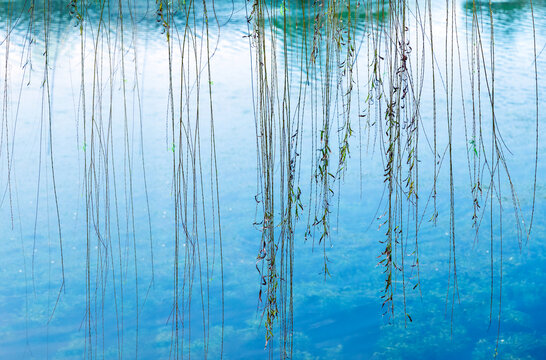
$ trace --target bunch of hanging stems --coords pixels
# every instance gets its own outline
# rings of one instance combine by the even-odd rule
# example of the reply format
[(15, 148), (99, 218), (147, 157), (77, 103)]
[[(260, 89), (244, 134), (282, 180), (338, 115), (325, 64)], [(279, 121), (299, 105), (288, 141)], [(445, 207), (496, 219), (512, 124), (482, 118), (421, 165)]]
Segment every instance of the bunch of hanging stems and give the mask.
[[(330, 276), (327, 242), (331, 242), (331, 207), (348, 164), (355, 120), (358, 128), (362, 175), (362, 133), (366, 131), (368, 139), (373, 135), (383, 157), (385, 193), (378, 215), (385, 230), (379, 262), (385, 274), (382, 302), (385, 315), (394, 320), (396, 299), (402, 301), (404, 322), (413, 321), (406, 307), (406, 287), (421, 291), (419, 263), (419, 229), (426, 216), (435, 225), (439, 214), (437, 206), (437, 182), (442, 165), (447, 162), (449, 177), (449, 274), (445, 306), (451, 305), (451, 318), (458, 295), (456, 252), (453, 134), (455, 84), (459, 83), (473, 212), (471, 220), (478, 240), (481, 221), (489, 214), (491, 279), (490, 323), (493, 319), (494, 251), (498, 251), (500, 266), (497, 324), (497, 348), (499, 339), (502, 295), (503, 208), (501, 183), (508, 184), (520, 246), (530, 238), (534, 216), (539, 140), (539, 104), (537, 56), (533, 0), (529, 0), (533, 33), (536, 129), (533, 192), (530, 219), (526, 226), (506, 159), (504, 145), (495, 111), (495, 49), (493, 5), (472, 2), (470, 32), (466, 39), (470, 83), (471, 115), (467, 115), (459, 34), (454, 0), (445, 1), (445, 25), (444, 64), (440, 64), (433, 36), (432, 0), (410, 4), (410, 0), (351, 1), (279, 2), (256, 0), (247, 3), (248, 37), (253, 56), (252, 67), (258, 172), (256, 201), (259, 214), (255, 223), (261, 231), (256, 265), (262, 282), (259, 292), (267, 347), (277, 333), (279, 357), (293, 358), (293, 291), (295, 229), (304, 212), (301, 169), (304, 128), (309, 117), (311, 138), (311, 171), (305, 236), (322, 247), (324, 277)], [(130, 119), (127, 102), (126, 27), (131, 27), (131, 42), (137, 42), (134, 2), (70, 0), (65, 8), (80, 34), (81, 76), (78, 124), (82, 123), (82, 140), (86, 218), (86, 356), (93, 359), (105, 347), (100, 333), (105, 321), (103, 302), (110, 269), (116, 315), (118, 356), (122, 358), (125, 350), (124, 309), (128, 292), (124, 287), (129, 264), (134, 271), (136, 315), (135, 354), (139, 351), (139, 272), (135, 231), (133, 183), (134, 163), (132, 128), (136, 126), (143, 144), (141, 96), (137, 50), (133, 47), (137, 115)], [(220, 261), (221, 285), (221, 355), (223, 351), (223, 257), (210, 64), (213, 50), (208, 22), (218, 24), (214, 12), (214, 1), (155, 1), (154, 12), (168, 49), (168, 118), (166, 122), (166, 144), (172, 152), (172, 189), (174, 204), (174, 240), (171, 356), (176, 359), (191, 354), (191, 307), (196, 276), (199, 288), (204, 358), (208, 356), (210, 309), (210, 284), (217, 257)], [(66, 288), (62, 232), (53, 149), (50, 41), (54, 1), (29, 0), (28, 9), (30, 16), (26, 70), (32, 68), (30, 49), (38, 32), (43, 36), (44, 60), (39, 175), (44, 157), (53, 188), (61, 262), (61, 282), (50, 320)], [(0, 159), (7, 164), (6, 188), (13, 221), (12, 198), (13, 129), (8, 111), (9, 57), (11, 31), (17, 22), (11, 1), (7, 1), (6, 37), (0, 40), (5, 52), (0, 148)], [(113, 125), (114, 68), (121, 67), (123, 138), (123, 175), (115, 172)], [(210, 179), (205, 179), (201, 155), (201, 97), (206, 98), (210, 121)], [(421, 109), (426, 65), (430, 66), (432, 94), (432, 138), (426, 134)], [(432, 187), (427, 195), (420, 183), (419, 161), (427, 145), (433, 158)], [(151, 277), (146, 294), (154, 284), (153, 239), (146, 178), (145, 153), (141, 144), (139, 158), (144, 180), (150, 245)], [(445, 122), (448, 142), (444, 149), (438, 145), (440, 113), (437, 100), (439, 78), (446, 95)], [(304, 30), (299, 54), (289, 55), (290, 32), (297, 26)], [(361, 47), (367, 48), (367, 84), (360, 84), (358, 63)], [(42, 7), (43, 32), (35, 29), (35, 9)], [(366, 41), (356, 39), (357, 28), (364, 17)], [(91, 69), (86, 69), (87, 43), (91, 43), (93, 59)], [(496, 237), (493, 227), (495, 213), (501, 226)], [(482, 12), (488, 13), (489, 29), (484, 23)], [(175, 14), (182, 14), (183, 22), (175, 22)], [(282, 32), (275, 31), (274, 23), (281, 23)], [(46, 155), (41, 154), (46, 143), (50, 145)], [(205, 196), (211, 197), (209, 206), (205, 209)], [(490, 130), (483, 116), (490, 115)], [(490, 144), (486, 143), (485, 131), (490, 133)], [(91, 15), (98, 26), (89, 26)], [(110, 28), (118, 29), (118, 36), (109, 32)], [(130, 235), (122, 242), (122, 232)], [(38, 175), (38, 200), (41, 179)], [(39, 204), (36, 200), (36, 225)], [(271, 357), (276, 351), (269, 346)]]

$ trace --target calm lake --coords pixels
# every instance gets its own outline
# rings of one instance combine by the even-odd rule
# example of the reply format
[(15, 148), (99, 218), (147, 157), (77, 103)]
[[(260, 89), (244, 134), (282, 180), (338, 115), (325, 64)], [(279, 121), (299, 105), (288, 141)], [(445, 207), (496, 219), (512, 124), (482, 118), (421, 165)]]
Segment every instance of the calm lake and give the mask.
[[(190, 5), (141, 0), (103, 1), (0, 1), (0, 191), (0, 359), (155, 359), (178, 358), (241, 359), (282, 358), (282, 335), (288, 326), (292, 359), (491, 359), (546, 359), (546, 134), (546, 0), (480, 1), (409, 1), (398, 26), (392, 24), (388, 2), (352, 3), (351, 30), (341, 40), (354, 43), (350, 80), (344, 72), (348, 52), (328, 50), (327, 21), (321, 30), (312, 24), (320, 2), (268, 2), (264, 37), (266, 46), (260, 47), (253, 27), (261, 16), (251, 2), (218, 0), (204, 3)], [(279, 266), (279, 313), (266, 347), (267, 257), (262, 260), (262, 238), (269, 217), (280, 254), (289, 180), (302, 192), (295, 207), (302, 211), (293, 226), (293, 248)], [(398, 99), (403, 142), (410, 136), (411, 120), (418, 117), (418, 144), (410, 150), (403, 145), (391, 153), (401, 169), (393, 182), (387, 181), (390, 130), (386, 128), (390, 97)], [(330, 118), (331, 180), (319, 175), (325, 118)], [(385, 243), (387, 225), (396, 235), (392, 285), (386, 290)], [(282, 138), (273, 136), (271, 153), (264, 152), (267, 136), (261, 119), (274, 116), (273, 134), (282, 134), (279, 118), (295, 124)], [(341, 171), (337, 167), (348, 119), (351, 123), (350, 151)], [(283, 170), (291, 161), (281, 150), (297, 140), (290, 153), (298, 164), (290, 175)], [(419, 176), (417, 197), (407, 190), (414, 175), (405, 174), (414, 158), (411, 173)], [(327, 214), (329, 236), (321, 237), (325, 224), (316, 219), (321, 210)], [(269, 175), (276, 194), (267, 199), (265, 181)], [(268, 106), (264, 88), (278, 95)], [(328, 68), (328, 51), (341, 56)], [(403, 61), (389, 72), (389, 60), (395, 57)], [(262, 50), (267, 56), (267, 66), (256, 59)], [(275, 198), (273, 215), (263, 210)], [(405, 87), (388, 90), (398, 80)], [(384, 303), (391, 290), (395, 298)], [(389, 183), (397, 189), (389, 196)]]

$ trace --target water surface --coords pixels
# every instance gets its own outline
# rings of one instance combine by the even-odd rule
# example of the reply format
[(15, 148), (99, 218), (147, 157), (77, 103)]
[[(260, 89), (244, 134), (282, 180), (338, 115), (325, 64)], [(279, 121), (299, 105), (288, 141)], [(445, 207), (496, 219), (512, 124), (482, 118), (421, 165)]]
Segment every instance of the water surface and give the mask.
[[(26, 3), (0, 1), (0, 58), (3, 95), (0, 216), (2, 244), (0, 248), (0, 358), (116, 358), (173, 358), (173, 275), (175, 214), (173, 187), (173, 145), (169, 83), (174, 77), (175, 111), (193, 120), (199, 104), (202, 170), (196, 177), (188, 172), (187, 195), (180, 197), (189, 205), (186, 230), (200, 241), (202, 253), (184, 252), (204, 261), (192, 270), (181, 267), (188, 276), (180, 291), (190, 291), (189, 278), (193, 278), (191, 304), (186, 292), (182, 345), (184, 356), (203, 357), (204, 337), (208, 337), (208, 358), (218, 358), (222, 344), (225, 359), (266, 358), (265, 333), (259, 301), (260, 277), (255, 265), (261, 236), (256, 224), (258, 184), (252, 48), (249, 43), (248, 4), (238, 1), (215, 1), (216, 23), (210, 26), (212, 91), (222, 232), (225, 322), (222, 335), (219, 235), (208, 204), (216, 199), (211, 193), (210, 119), (206, 74), (198, 83), (194, 72), (181, 76), (181, 55), (174, 45), (173, 72), (169, 75), (169, 47), (153, 1), (133, 1), (134, 18), (126, 23), (123, 48), (116, 6), (103, 14), (105, 30), (97, 37), (99, 10), (91, 6), (83, 34), (63, 3), (53, 2), (46, 45), (42, 3), (30, 14)], [(458, 297), (453, 299), (449, 225), (450, 206), (448, 161), (443, 159), (438, 181), (438, 224), (430, 223), (431, 207), (427, 207), (419, 233), (421, 291), (406, 289), (409, 323), (398, 309), (393, 320), (382, 308), (383, 270), (378, 264), (383, 245), (384, 184), (381, 148), (375, 140), (382, 130), (355, 114), (351, 150), (345, 175), (335, 184), (336, 202), (331, 215), (331, 239), (326, 243), (331, 276), (324, 278), (322, 249), (317, 240), (305, 239), (306, 218), (296, 226), (294, 270), (294, 359), (443, 358), (493, 358), (500, 323), (498, 351), (502, 358), (541, 359), (546, 353), (546, 318), (543, 310), (546, 285), (545, 188), (546, 163), (539, 157), (534, 221), (531, 237), (520, 246), (506, 178), (497, 190), (503, 200), (502, 257), (501, 262), (499, 209), (483, 217), (478, 238), (472, 225), (472, 197), (468, 171), (464, 118), (472, 113), (468, 58), (473, 2), (459, 1), (454, 6), (464, 76), (459, 79), (456, 55), (453, 98), (455, 223), (457, 244)], [(527, 225), (532, 208), (535, 153), (535, 80), (530, 1), (493, 1), (496, 118), (506, 149), (506, 159)], [(289, 58), (293, 86), (319, 86), (322, 75), (310, 73), (303, 82), (297, 59), (304, 51), (306, 27), (295, 25), (302, 16), (298, 6), (286, 10), (294, 21), (287, 32), (288, 47), (282, 47), (283, 24), (273, 24), (280, 59)], [(438, 140), (443, 152), (447, 142), (445, 72), (445, 4), (433, 4), (432, 22), (436, 55)], [(546, 62), (546, 2), (534, 2), (539, 97), (542, 111)], [(364, 94), (367, 87), (369, 19), (362, 13), (355, 28), (359, 49), (357, 78)], [(425, 133), (431, 136), (433, 106), (430, 63), (426, 65), (420, 112)], [(186, 51), (188, 64), (206, 72), (203, 36), (198, 27)], [(307, 211), (312, 153), (302, 153), (301, 185)], [(434, 161), (426, 140), (421, 140), (421, 173), (431, 173)], [(476, 3), (485, 30), (490, 29), (489, 4)], [(422, 207), (432, 188), (431, 176), (422, 176)], [(305, 115), (303, 148), (309, 147), (312, 120)], [(62, 228), (64, 279), (62, 283), (58, 219)], [(87, 123), (92, 117), (99, 125), (92, 141)], [(172, 22), (183, 29), (184, 15), (178, 12)], [(353, 101), (366, 108), (365, 95), (354, 95)], [(481, 101), (488, 110), (488, 96), (483, 82)], [(46, 46), (49, 54), (47, 84), (44, 75)], [(483, 49), (489, 54), (490, 35), (483, 36)], [(88, 172), (91, 152), (96, 155), (93, 172)], [(483, 123), (491, 122), (491, 113), (483, 110)], [(412, 19), (409, 38), (418, 32)], [(85, 113), (82, 98), (82, 71), (85, 91)], [(546, 147), (541, 140), (538, 152), (545, 155)], [(491, 231), (493, 235), (493, 265), (491, 270)], [(55, 182), (50, 164), (53, 155)], [(539, 135), (544, 139), (542, 120)], [(203, 53), (194, 57), (193, 48)], [(209, 281), (200, 280), (209, 273)]]

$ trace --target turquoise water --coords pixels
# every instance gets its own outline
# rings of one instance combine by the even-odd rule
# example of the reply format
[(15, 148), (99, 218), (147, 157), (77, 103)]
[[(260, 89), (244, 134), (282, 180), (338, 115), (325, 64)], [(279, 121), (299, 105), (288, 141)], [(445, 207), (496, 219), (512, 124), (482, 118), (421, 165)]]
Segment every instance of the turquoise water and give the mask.
[[(33, 21), (23, 3), (15, 3), (11, 24), (7, 25), (8, 2), (1, 0), (1, 39), (10, 38), (0, 44), (1, 80), (3, 91), (0, 220), (2, 243), (0, 257), (0, 359), (27, 358), (167, 358), (172, 357), (174, 248), (173, 139), (171, 135), (167, 41), (156, 16), (153, 1), (135, 3), (135, 20), (125, 28), (124, 51), (120, 51), (120, 30), (116, 10), (109, 11), (111, 22), (100, 25), (113, 29), (97, 38), (98, 11), (91, 10), (84, 34), (85, 119), (81, 92), (82, 60), (80, 29), (63, 4), (53, 6), (50, 26), (48, 79), (51, 101), (45, 99), (43, 13), (37, 5)], [(519, 246), (507, 178), (502, 176), (502, 271), (500, 254), (500, 225), (497, 201), (492, 224), (486, 211), (477, 240), (472, 225), (472, 197), (469, 179), (461, 93), (463, 87), (466, 116), (470, 119), (471, 107), (467, 51), (472, 2), (459, 2), (455, 4), (463, 77), (460, 81), (455, 62), (453, 101), (455, 223), (457, 246), (458, 300), (452, 297), (449, 224), (449, 172), (445, 158), (438, 177), (437, 226), (429, 222), (432, 204), (423, 210), (431, 188), (432, 155), (426, 140), (420, 141), (423, 220), (419, 232), (421, 294), (407, 287), (406, 305), (413, 322), (405, 322), (400, 298), (396, 298), (394, 319), (383, 315), (381, 294), (384, 287), (384, 271), (378, 264), (384, 233), (379, 219), (385, 211), (383, 168), (378, 126), (368, 127), (365, 119), (354, 116), (351, 154), (344, 177), (336, 183), (331, 220), (332, 237), (327, 243), (330, 277), (324, 278), (322, 246), (305, 237), (305, 217), (296, 228), (294, 270), (294, 359), (350, 359), (493, 358), (500, 323), (498, 352), (501, 358), (540, 359), (546, 357), (546, 316), (544, 310), (546, 278), (546, 206), (545, 161), (539, 157), (534, 221), (531, 238)], [(185, 357), (204, 358), (204, 336), (208, 337), (208, 358), (219, 358), (222, 345), (225, 359), (266, 358), (265, 337), (258, 300), (261, 279), (255, 266), (261, 237), (256, 225), (257, 155), (251, 70), (252, 62), (244, 2), (220, 1), (214, 5), (220, 27), (211, 26), (211, 69), (221, 218), (225, 317), (222, 337), (219, 237), (209, 204), (211, 200), (210, 123), (206, 74), (201, 81), (201, 133), (203, 197), (192, 198), (192, 174), (187, 172), (189, 209), (186, 219), (195, 240), (199, 233), (200, 253), (184, 252), (202, 260), (193, 274), (192, 301), (188, 302), (189, 280), (185, 280), (184, 331), (180, 333)], [(531, 12), (529, 1), (498, 1), (492, 5), (495, 40), (495, 113), (505, 146), (506, 159), (527, 225), (531, 214), (535, 152), (535, 88)], [(434, 4), (432, 17), (437, 69), (438, 142), (442, 152), (447, 144), (445, 74), (445, 4)], [(539, 96), (541, 105), (539, 154), (545, 154), (542, 98), (546, 91), (546, 2), (534, 2)], [(180, 85), (180, 57), (174, 56), (175, 108), (194, 117), (197, 89), (192, 74)], [(361, 16), (355, 34), (360, 43), (358, 81), (367, 84), (367, 17)], [(432, 129), (431, 74), (427, 63), (420, 110), (424, 133)], [(292, 28), (286, 54), (279, 44), (279, 58), (295, 59), (301, 51), (302, 29)], [(311, 154), (302, 152), (301, 186), (308, 210)], [(61, 292), (62, 274), (55, 196), (61, 225), (65, 282)], [(489, 31), (489, 4), (478, 5), (485, 29)], [(93, 115), (98, 124), (93, 141), (84, 125)], [(97, 157), (92, 177), (86, 171), (92, 152)], [(190, 274), (188, 257), (183, 259), (180, 272)], [(180, 88), (192, 91), (179, 105)], [(203, 208), (207, 215), (207, 236), (201, 222)], [(365, 108), (364, 91), (353, 99)], [(487, 92), (482, 88), (481, 101), (488, 110)], [(482, 44), (489, 59), (489, 33)], [(29, 48), (29, 23), (36, 40)], [(483, 110), (483, 122), (490, 125), (490, 112)], [(289, 70), (296, 79), (300, 67), (290, 65)], [(490, 228), (494, 231), (492, 270)], [(200, 275), (210, 274), (208, 290)], [(55, 190), (51, 169), (51, 153), (54, 160)], [(272, 29), (280, 42), (281, 26)], [(184, 17), (179, 13), (174, 22), (183, 25)], [(501, 270), (502, 274), (502, 300), (499, 304)], [(484, 143), (489, 144), (491, 134), (484, 134)], [(308, 87), (321, 81), (311, 77)], [(182, 241), (183, 249), (195, 243)], [(409, 28), (410, 39), (418, 30)], [(87, 243), (91, 256), (86, 264)], [(304, 135), (313, 130), (306, 124)]]

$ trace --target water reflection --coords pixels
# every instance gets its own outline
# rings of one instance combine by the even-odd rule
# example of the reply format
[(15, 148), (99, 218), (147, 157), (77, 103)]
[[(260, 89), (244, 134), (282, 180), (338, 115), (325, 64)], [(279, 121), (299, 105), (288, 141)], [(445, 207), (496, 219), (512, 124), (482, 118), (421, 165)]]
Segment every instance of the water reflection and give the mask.
[[(490, 26), (491, 21), (490, 16), (492, 12), (495, 28), (495, 32), (503, 35), (513, 37), (517, 32), (526, 31), (532, 26), (531, 7), (531, 1), (527, 0), (510, 0), (508, 1), (497, 1), (493, 2), (481, 1), (465, 1), (463, 4), (464, 13), (469, 20), (477, 13), (483, 25)], [(542, 19), (546, 6), (546, 1), (542, 0), (532, 1), (535, 14), (535, 19)]]
[[(9, 25), (10, 29), (9, 33), (19, 32), (22, 37), (29, 31), (38, 34), (42, 33), (44, 28), (44, 19), (48, 20), (48, 26), (78, 35), (79, 22), (66, 0), (30, 0), (20, 1), (0, 0), (0, 21)], [(85, 6), (83, 13), (85, 26), (91, 31), (96, 30), (101, 20), (101, 27), (108, 27), (110, 32), (118, 31), (119, 20), (122, 13), (125, 25), (130, 31), (132, 27), (138, 27), (139, 31), (153, 34), (159, 39), (164, 30), (158, 15), (159, 4), (154, 0), (131, 0), (121, 2), (121, 11), (117, 1), (106, 1), (102, 3), (93, 1), (82, 2)], [(203, 2), (191, 2), (178, 1), (174, 3), (170, 2), (169, 19), (173, 28), (181, 32), (187, 22), (193, 26), (201, 27), (205, 21), (203, 16), (196, 16), (192, 14), (203, 14)], [(209, 16), (209, 22), (212, 36), (217, 31), (213, 29), (237, 22), (241, 26), (241, 16), (234, 16), (235, 12), (241, 12), (241, 5), (231, 1), (217, 1), (210, 4), (214, 11)], [(193, 36), (200, 36), (198, 31)], [(40, 40), (39, 35), (36, 40)], [(5, 26), (2, 31), (6, 30)]]
[[(359, 165), (357, 136), (369, 136), (366, 132), (353, 137), (355, 147), (344, 182), (337, 225), (337, 240), (330, 254), (333, 277), (325, 281), (319, 274), (321, 262), (301, 236), (296, 238), (298, 263), (295, 275), (295, 358), (420, 358), (424, 356), (450, 358), (489, 358), (493, 353), (496, 333), (488, 330), (489, 296), (489, 239), (473, 245), (474, 233), (467, 225), (472, 212), (466, 204), (468, 181), (465, 165), (455, 170), (456, 180), (458, 231), (463, 257), (459, 264), (462, 305), (456, 308), (453, 330), (445, 306), (449, 251), (445, 234), (446, 219), (434, 227), (425, 218), (422, 233), (423, 299), (412, 298), (409, 305), (414, 322), (405, 327), (382, 324), (378, 290), (385, 283), (376, 265), (382, 230), (365, 232), (369, 220), (384, 216), (376, 213), (383, 187), (381, 160), (366, 159)], [(33, 152), (40, 115), (39, 105), (43, 94), (39, 78), (22, 92), (16, 167), (18, 199), (24, 230), (11, 230), (6, 195), (2, 199), (2, 229), (11, 235), (2, 245), (0, 280), (0, 318), (8, 324), (0, 327), (0, 357), (12, 358), (53, 355), (60, 358), (82, 358), (86, 353), (85, 335), (80, 329), (85, 313), (82, 264), (86, 254), (83, 247), (81, 168), (88, 144), (76, 143), (77, 134), (78, 95), (70, 81), (74, 58), (78, 60), (79, 30), (64, 1), (52, 1), (49, 10), (44, 11), (45, 1), (36, 2), (32, 12), (29, 1), (0, 1), (0, 22), (10, 24), (11, 47), (26, 47), (29, 30), (43, 49), (43, 19), (50, 15), (50, 45), (67, 55), (58, 60), (53, 117), (60, 123), (55, 136), (58, 178), (62, 183), (61, 218), (66, 229), (70, 273), (66, 276), (70, 286), (51, 323), (49, 317), (57, 295), (58, 262), (54, 231), (49, 228), (54, 221), (51, 192), (43, 191), (39, 204), (49, 204), (37, 220), (38, 235), (33, 236), (36, 184), (37, 152)], [(213, 65), (213, 96), (219, 127), (218, 144), (220, 184), (222, 190), (226, 272), (226, 309), (225, 358), (267, 358), (257, 310), (256, 231), (252, 226), (256, 192), (255, 137), (250, 84), (244, 3), (222, 1), (216, 2), (221, 44)], [(164, 30), (157, 20), (155, 0), (130, 2), (135, 20), (126, 18), (128, 30), (136, 26), (139, 45), (133, 45), (139, 54), (144, 87), (130, 92), (126, 99), (142, 97), (143, 117), (152, 219), (156, 254), (157, 284), (149, 289), (147, 227), (142, 175), (136, 168), (134, 178), (136, 221), (141, 269), (140, 356), (169, 358), (173, 330), (166, 323), (171, 317), (173, 239), (171, 157), (176, 147), (167, 143), (165, 114), (168, 107), (168, 54)], [(505, 226), (503, 304), (501, 355), (539, 358), (546, 352), (546, 335), (541, 286), (545, 283), (544, 206), (540, 202), (537, 208), (537, 237), (523, 253), (518, 249), (511, 226)], [(534, 131), (531, 123), (534, 98), (532, 77), (524, 77), (513, 50), (504, 44), (508, 34), (529, 34), (529, 1), (492, 2), (499, 52), (511, 55), (498, 63), (497, 79), (498, 119), (506, 130), (508, 143), (517, 147), (515, 160), (528, 167), (514, 173), (513, 180), (528, 190), (534, 144), (527, 140)], [(278, 42), (286, 35), (290, 69), (297, 75), (311, 55), (315, 30), (313, 3), (304, 1), (286, 8), (286, 29), (282, 15), (271, 20)], [(124, 358), (133, 356), (136, 310), (131, 261), (125, 259), (120, 273), (125, 275), (125, 330)], [(363, 2), (353, 13), (355, 37), (361, 41), (374, 26), (381, 27), (387, 17), (386, 9), (377, 9), (378, 2)], [(106, 76), (98, 82), (105, 100), (96, 106), (107, 120), (108, 87), (112, 85), (114, 118), (118, 119), (124, 101), (119, 95), (123, 83), (118, 64), (113, 64), (114, 86)], [(116, 324), (112, 291), (119, 289), (104, 280), (105, 288), (97, 287), (98, 298), (94, 311), (99, 333), (101, 323)], [(24, 260), (29, 261), (32, 241), (37, 241), (37, 296), (32, 296), (31, 280), (25, 280)], [(98, 2), (89, 2), (85, 26), (86, 36), (92, 37), (100, 20)], [(210, 331), (210, 358), (219, 355), (222, 330), (219, 321), (213, 320)], [(110, 34), (119, 34), (117, 3), (110, 1), (106, 18)], [(115, 325), (106, 334), (105, 358), (118, 356)], [(124, 174), (123, 138), (116, 138), (117, 174)], [(544, 1), (535, 2), (538, 33), (544, 35)], [(485, 24), (488, 20), (489, 2), (475, 3)], [(199, 302), (194, 303), (194, 332), (201, 331)], [(183, 28), (185, 17), (182, 5), (174, 14), (176, 26)], [(441, 214), (447, 214), (449, 198), (438, 194)], [(218, 302), (220, 290), (217, 281), (211, 288), (211, 302)], [(473, 2), (465, 1), (462, 7), (467, 17), (471, 19)], [(203, 345), (200, 335), (193, 335), (191, 346), (200, 350)], [(432, 113), (430, 101), (422, 101), (422, 114)], [(112, 277), (112, 268), (106, 267), (95, 276)], [(122, 243), (123, 253), (130, 254), (132, 243)], [(457, 155), (464, 160), (467, 147), (464, 143)], [(526, 207), (531, 200), (525, 190), (521, 199)], [(364, 187), (356, 170), (363, 164)], [(539, 179), (541, 200), (545, 198), (543, 179)], [(347, 24), (348, 11), (344, 8), (339, 16)], [(499, 263), (495, 257), (495, 282), (500, 272)], [(210, 318), (220, 319), (219, 309), (215, 307)], [(501, 122), (515, 113), (521, 120)], [(19, 90), (12, 75), (8, 88)], [(442, 22), (444, 8), (433, 15)], [(121, 230), (124, 242), (132, 233)], [(439, 85), (438, 101), (445, 101)], [(0, 33), (2, 46), (5, 35), (5, 26)], [(104, 224), (97, 214), (97, 229)], [(422, 162), (421, 172), (432, 165)], [(193, 108), (193, 97), (184, 109)], [(139, 109), (136, 100), (128, 108)], [(319, 70), (312, 81), (321, 80)], [(197, 27), (203, 25), (202, 19), (196, 19)], [(130, 79), (127, 88), (136, 88)], [(459, 112), (455, 120), (463, 123)], [(362, 58), (368, 49), (363, 45)], [(540, 93), (545, 94), (542, 81)]]
[[(495, 13), (500, 14), (504, 14), (508, 16), (518, 16), (521, 12), (528, 13), (530, 12), (531, 8), (531, 1), (527, 0), (511, 0), (491, 1), (493, 2), (485, 1), (474, 1), (468, 0), (464, 2), (463, 7), (467, 10), (471, 10), (475, 8), (481, 11), (487, 11), (491, 10)], [(536, 0), (532, 2), (535, 10), (546, 7), (546, 2), (543, 0)]]

